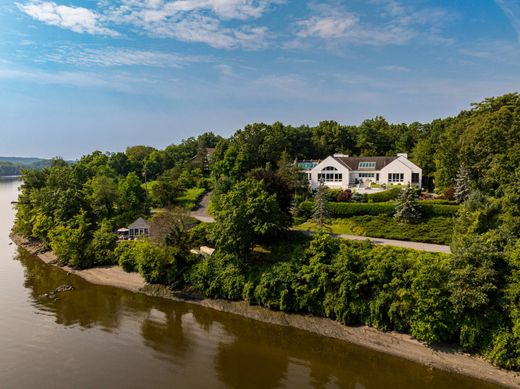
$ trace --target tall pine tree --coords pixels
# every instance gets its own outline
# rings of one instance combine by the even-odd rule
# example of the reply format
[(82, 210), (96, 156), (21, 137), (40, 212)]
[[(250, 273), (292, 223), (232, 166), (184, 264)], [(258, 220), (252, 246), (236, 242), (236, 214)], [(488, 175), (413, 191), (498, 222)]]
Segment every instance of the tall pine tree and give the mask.
[(329, 217), (328, 210), (328, 201), (326, 195), (327, 188), (321, 180), (314, 198), (314, 204), (312, 217), (314, 222), (318, 225), (320, 231), (322, 231), (326, 226), (328, 222)]
[(417, 202), (417, 195), (414, 187), (408, 185), (408, 187), (402, 191), (399, 197), (395, 210), (394, 218), (401, 224), (412, 223), (416, 223), (420, 219), (421, 215), (420, 207)]
[(461, 165), (457, 176), (455, 180), (455, 198), (457, 203), (461, 203), (465, 201), (469, 196), (471, 191), (471, 186), (470, 188), (471, 181), (468, 169), (465, 168), (465, 166)]

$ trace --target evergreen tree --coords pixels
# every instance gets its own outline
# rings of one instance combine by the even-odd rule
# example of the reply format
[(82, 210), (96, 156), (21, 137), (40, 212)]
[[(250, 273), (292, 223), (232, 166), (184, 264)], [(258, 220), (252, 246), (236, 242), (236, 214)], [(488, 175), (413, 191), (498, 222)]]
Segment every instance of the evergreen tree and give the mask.
[(417, 196), (415, 190), (412, 186), (408, 185), (408, 187), (402, 191), (399, 197), (395, 210), (394, 218), (400, 223), (413, 223), (417, 222), (420, 218), (421, 214), (420, 207), (417, 202)]
[(316, 193), (314, 197), (314, 204), (312, 217), (314, 221), (318, 226), (321, 232), (326, 225), (329, 217), (327, 208), (328, 202), (326, 194), (327, 189), (322, 181), (321, 181)]
[(457, 176), (455, 180), (455, 198), (458, 203), (464, 202), (468, 197), (471, 191), (470, 184), (471, 182), (468, 169), (465, 168), (465, 166), (461, 165)]

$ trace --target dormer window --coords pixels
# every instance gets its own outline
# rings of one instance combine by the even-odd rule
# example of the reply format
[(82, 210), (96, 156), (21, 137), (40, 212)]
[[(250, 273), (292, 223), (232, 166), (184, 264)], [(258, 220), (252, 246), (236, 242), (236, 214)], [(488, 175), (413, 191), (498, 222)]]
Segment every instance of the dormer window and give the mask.
[(376, 162), (359, 162), (358, 169), (375, 169), (376, 165)]

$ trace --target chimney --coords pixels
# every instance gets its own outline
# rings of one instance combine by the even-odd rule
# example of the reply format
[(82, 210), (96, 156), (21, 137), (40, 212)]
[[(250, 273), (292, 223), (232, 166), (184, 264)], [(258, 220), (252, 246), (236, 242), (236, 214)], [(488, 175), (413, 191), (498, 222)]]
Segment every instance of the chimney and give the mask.
[(400, 157), (404, 157), (404, 158), (408, 159), (408, 154), (406, 153), (398, 153), (397, 156)]
[(333, 157), (343, 157), (348, 158), (349, 156), (345, 154), (339, 153), (335, 153), (334, 155), (333, 153)]

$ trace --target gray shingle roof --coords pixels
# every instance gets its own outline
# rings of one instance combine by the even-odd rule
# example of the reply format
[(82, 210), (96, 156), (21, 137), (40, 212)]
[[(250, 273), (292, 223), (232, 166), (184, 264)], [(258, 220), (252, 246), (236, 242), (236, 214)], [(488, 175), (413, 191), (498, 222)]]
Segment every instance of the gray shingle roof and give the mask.
[[(351, 170), (370, 171), (377, 171), (382, 169), (389, 164), (398, 158), (397, 156), (386, 156), (382, 157), (376, 156), (378, 157), (332, 157), (337, 161)], [(375, 162), (375, 168), (359, 168), (359, 162)]]
[(151, 225), (150, 224), (149, 222), (144, 219), (140, 217), (138, 219), (128, 226), (128, 229), (134, 229), (147, 228), (149, 229)]

